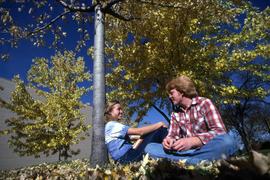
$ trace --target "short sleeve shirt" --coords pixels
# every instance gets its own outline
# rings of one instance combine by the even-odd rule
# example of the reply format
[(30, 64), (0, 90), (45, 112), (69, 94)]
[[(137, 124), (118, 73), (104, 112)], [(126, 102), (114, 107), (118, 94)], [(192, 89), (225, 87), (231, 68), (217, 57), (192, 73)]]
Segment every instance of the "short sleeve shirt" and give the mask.
[(121, 157), (129, 150), (132, 148), (132, 144), (129, 141), (129, 139), (127, 135), (127, 132), (129, 128), (129, 126), (127, 126), (115, 121), (109, 121), (105, 126), (105, 143), (111, 156), (114, 160), (118, 160)]

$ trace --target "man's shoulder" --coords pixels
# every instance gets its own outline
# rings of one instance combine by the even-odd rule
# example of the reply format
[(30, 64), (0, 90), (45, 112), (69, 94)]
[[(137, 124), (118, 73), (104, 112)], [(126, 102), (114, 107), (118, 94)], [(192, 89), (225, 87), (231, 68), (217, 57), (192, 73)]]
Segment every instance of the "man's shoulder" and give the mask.
[(213, 105), (213, 101), (212, 103), (211, 99), (204, 97), (200, 97), (198, 96), (194, 102), (195, 106), (201, 108), (207, 108)]
[(201, 104), (205, 102), (210, 102), (208, 101), (212, 102), (211, 101), (210, 99), (205, 97), (198, 96), (194, 98), (195, 103), (197, 104)]

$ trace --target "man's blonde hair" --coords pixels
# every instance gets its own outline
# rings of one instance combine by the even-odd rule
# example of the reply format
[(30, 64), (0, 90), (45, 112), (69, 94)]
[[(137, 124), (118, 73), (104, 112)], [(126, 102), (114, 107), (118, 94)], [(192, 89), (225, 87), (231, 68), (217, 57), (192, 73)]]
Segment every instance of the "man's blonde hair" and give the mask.
[(189, 77), (182, 75), (181, 76), (171, 80), (171, 81), (167, 83), (166, 88), (167, 93), (169, 93), (172, 89), (176, 89), (178, 91), (182, 93), (187, 97), (192, 98), (198, 96), (198, 94), (196, 90), (195, 86), (193, 82)]

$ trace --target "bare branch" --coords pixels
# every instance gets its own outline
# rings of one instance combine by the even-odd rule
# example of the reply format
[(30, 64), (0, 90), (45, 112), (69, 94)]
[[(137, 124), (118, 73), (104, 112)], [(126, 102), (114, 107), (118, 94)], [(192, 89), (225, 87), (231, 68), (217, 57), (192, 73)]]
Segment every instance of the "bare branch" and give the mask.
[(6, 106), (7, 104), (7, 102), (0, 98), (0, 106), (1, 108)]
[(71, 12), (70, 10), (66, 11), (65, 11), (53, 19), (48, 23), (41, 27), (35, 28), (34, 31), (28, 33), (26, 37), (30, 36), (47, 28), (55, 22), (67, 14)]
[(263, 103), (266, 105), (270, 105), (270, 102), (264, 101), (266, 100), (253, 100), (255, 101)]
[(95, 8), (97, 4), (96, 4), (89, 6), (75, 6), (72, 4), (67, 4), (65, 1), (61, 0), (57, 0), (62, 6), (68, 9), (73, 12), (94, 12)]
[(13, 41), (17, 41), (24, 38), (27, 38), (47, 28), (58, 20), (60, 19), (67, 14), (71, 12), (72, 11), (68, 10), (66, 11), (65, 11), (57, 16), (48, 23), (41, 27), (38, 27), (36, 28), (32, 31), (28, 32), (25, 34), (19, 37), (16, 37), (12, 39), (6, 40), (3, 41), (6, 43), (11, 43)]

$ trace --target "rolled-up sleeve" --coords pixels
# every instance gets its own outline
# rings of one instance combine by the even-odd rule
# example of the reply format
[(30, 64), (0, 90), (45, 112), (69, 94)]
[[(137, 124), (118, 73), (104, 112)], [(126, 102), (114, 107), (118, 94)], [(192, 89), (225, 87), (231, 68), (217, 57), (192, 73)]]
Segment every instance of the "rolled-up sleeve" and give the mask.
[(180, 128), (178, 123), (177, 122), (176, 115), (175, 117), (174, 111), (171, 115), (170, 126), (167, 137), (174, 138), (178, 135), (177, 132), (178, 129)]
[(211, 140), (213, 138), (218, 135), (224, 134), (226, 133), (226, 129), (219, 112), (215, 106), (210, 99), (206, 99), (206, 100), (202, 102), (201, 111), (204, 112), (204, 116), (206, 124), (208, 128), (208, 130), (207, 132), (197, 133), (196, 136), (201, 140), (203, 144), (205, 144)]

